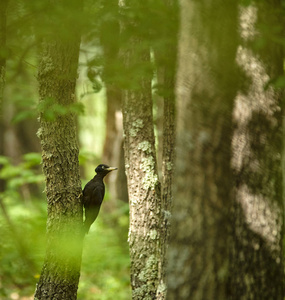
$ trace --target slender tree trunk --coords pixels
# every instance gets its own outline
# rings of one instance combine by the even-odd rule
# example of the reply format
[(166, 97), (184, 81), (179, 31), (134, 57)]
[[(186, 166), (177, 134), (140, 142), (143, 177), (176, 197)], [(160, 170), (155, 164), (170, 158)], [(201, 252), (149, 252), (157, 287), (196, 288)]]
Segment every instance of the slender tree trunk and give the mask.
[[(106, 84), (107, 103), (106, 126), (106, 134), (104, 143), (103, 154), (103, 161), (110, 165), (115, 166), (121, 165), (120, 160), (124, 157), (122, 144), (123, 144), (123, 125), (121, 103), (121, 97), (122, 99), (121, 90), (117, 87), (110, 84)], [(122, 199), (118, 196), (127, 195), (127, 190), (126, 181), (124, 169), (124, 162), (123, 164), (123, 168), (116, 172), (111, 173), (106, 180), (109, 186), (109, 190), (112, 196), (111, 199), (119, 199), (128, 202), (127, 196), (125, 199)], [(117, 186), (121, 190), (117, 192)]]
[[(235, 102), (234, 115), (235, 127), (232, 148), (233, 153), (232, 164), (235, 175), (235, 197), (233, 205), (234, 244), (232, 258), (231, 273), (231, 299), (284, 299), (283, 249), (282, 245), (283, 235), (283, 212), (281, 162), (282, 144), (282, 125), (281, 94), (270, 86), (266, 90), (265, 87), (269, 80), (280, 76), (283, 72), (283, 57), (281, 47), (275, 44), (273, 40), (268, 40), (261, 28), (276, 29), (280, 22), (278, 18), (280, 11), (279, 1), (264, 1), (254, 5), (240, 8), (240, 31), (242, 43), (239, 47), (237, 55), (237, 61), (241, 69), (244, 83), (237, 96)], [(254, 43), (260, 38), (265, 39), (265, 45), (257, 48)]]
[[(35, 295), (35, 299), (76, 299), (80, 270), (83, 238), (82, 231), (82, 220), (81, 185), (79, 173), (78, 154), (79, 150), (77, 145), (75, 115), (68, 109), (76, 102), (75, 95), (80, 38), (78, 31), (71, 30), (75, 27), (71, 21), (63, 16), (60, 21), (55, 19), (55, 14), (50, 25), (52, 29), (49, 35), (44, 39), (38, 75), (41, 113), (40, 118), (40, 128), (38, 134), (41, 141), (42, 149), (43, 170), (46, 178), (46, 191), (48, 206), (47, 237), (46, 256)], [(55, 5), (60, 9), (67, 5), (69, 10), (64, 12), (73, 16), (81, 10), (81, 1), (68, 2), (64, 0), (50, 6)], [(50, 112), (55, 113), (55, 106), (65, 112), (58, 115), (54, 115), (54, 119), (50, 119)], [(72, 35), (65, 33), (68, 27)]]
[(124, 148), (130, 210), (129, 245), (130, 249), (132, 298), (137, 300), (142, 299), (155, 299), (160, 286), (159, 286), (161, 270), (161, 245), (164, 241), (161, 225), (161, 198), (160, 183), (158, 178), (152, 108), (152, 97), (151, 88), (152, 72), (150, 60), (150, 47), (144, 36), (149, 32), (141, 18), (142, 14), (141, 9), (148, 9), (148, 6), (143, 6), (135, 1), (128, 1), (126, 15), (123, 26), (122, 38), (125, 43), (122, 49), (125, 64), (124, 77), (126, 81), (121, 83), (124, 87), (123, 106)]
[[(166, 299), (166, 293), (167, 289), (166, 282), (166, 269), (167, 259), (166, 254), (169, 243), (170, 229), (170, 224), (172, 209), (172, 185), (173, 181), (174, 159), (174, 152), (175, 130), (175, 105), (174, 94), (164, 99), (164, 107), (163, 130), (163, 142), (162, 165), (162, 174), (161, 213), (161, 229), (162, 235), (164, 240), (161, 246), (161, 264), (160, 285), (160, 289), (157, 294), (157, 299)], [(169, 88), (173, 88), (174, 92), (174, 81), (169, 83)]]
[(162, 178), (161, 179), (162, 188), (161, 197), (161, 226), (162, 234), (165, 239), (161, 246), (161, 257), (163, 257), (160, 278), (160, 289), (157, 294), (157, 299), (166, 299), (166, 253), (169, 242), (170, 228), (170, 223), (172, 208), (172, 187), (174, 164), (175, 122), (175, 79), (176, 67), (177, 45), (178, 21), (178, 4), (176, 0), (170, 1), (166, 0), (161, 2), (161, 9), (158, 11), (164, 11), (164, 14), (158, 14), (156, 21), (160, 23), (156, 25), (158, 37), (153, 41), (155, 52), (155, 58), (158, 76), (158, 94), (161, 95), (162, 109), (163, 114), (162, 119), (162, 137), (158, 139), (158, 159), (160, 156), (160, 152), (162, 152), (160, 165)]
[[(160, 258), (160, 245), (162, 242), (160, 223), (160, 184), (158, 180), (154, 142), (151, 89), (151, 78), (145, 75), (138, 84), (141, 86), (136, 89), (131, 89), (125, 92), (123, 112), (124, 120), (125, 146), (125, 158), (128, 184), (128, 188), (130, 208), (130, 218), (129, 241), (131, 261), (131, 283), (133, 291), (133, 299), (155, 299), (159, 281), (158, 277)], [(147, 48), (140, 57), (141, 62), (149, 63), (149, 54)], [(128, 61), (134, 57), (130, 58), (134, 54), (130, 52), (126, 54)]]
[(167, 299), (227, 299), (227, 279), (229, 259), (229, 215), (231, 199), (232, 180), (230, 163), (232, 130), (231, 125), (231, 118), (233, 103), (236, 91), (235, 53), (237, 46), (236, 22), (237, 16), (237, 3), (233, 1), (203, 1), (181, 0), (181, 11), (180, 38), (178, 44), (178, 63), (176, 92), (177, 98), (177, 130), (176, 151), (173, 198), (174, 196), (171, 238), (168, 254), (168, 286)]
[(114, 0), (105, 0), (102, 12), (102, 19), (104, 20), (101, 25), (101, 41), (104, 51), (104, 68), (103, 77), (106, 88), (107, 103), (106, 126), (106, 133), (103, 151), (103, 161), (112, 166), (123, 166), (116, 172), (111, 173), (106, 179), (109, 185), (109, 190), (112, 196), (111, 199), (120, 199), (128, 202), (126, 179), (124, 167), (123, 140), (122, 107), (122, 92), (119, 86), (119, 76), (118, 72), (120, 63), (119, 64), (120, 34), (120, 26), (118, 18), (118, 1)]

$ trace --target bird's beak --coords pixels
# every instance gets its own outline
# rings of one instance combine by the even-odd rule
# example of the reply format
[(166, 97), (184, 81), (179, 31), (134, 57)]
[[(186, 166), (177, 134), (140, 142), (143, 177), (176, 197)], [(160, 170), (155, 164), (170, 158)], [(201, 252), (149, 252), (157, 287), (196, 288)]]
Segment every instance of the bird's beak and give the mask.
[(119, 168), (115, 167), (109, 167), (104, 170), (110, 171), (117, 170)]

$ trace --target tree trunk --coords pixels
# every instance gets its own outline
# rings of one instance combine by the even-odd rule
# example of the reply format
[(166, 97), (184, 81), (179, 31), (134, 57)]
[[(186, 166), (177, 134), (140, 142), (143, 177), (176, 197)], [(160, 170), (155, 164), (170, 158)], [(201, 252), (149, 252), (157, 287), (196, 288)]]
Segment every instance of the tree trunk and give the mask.
[[(153, 42), (158, 78), (158, 95), (162, 96), (159, 100), (162, 105), (162, 109), (160, 109), (163, 113), (161, 125), (162, 137), (158, 137), (158, 147), (157, 151), (158, 155), (159, 167), (161, 171), (161, 182), (162, 186), (161, 199), (161, 226), (162, 234), (165, 239), (161, 246), (161, 251), (162, 263), (160, 279), (160, 290), (157, 294), (157, 299), (166, 299), (166, 253), (169, 242), (170, 226), (170, 221), (172, 209), (172, 187), (174, 164), (175, 125), (175, 79), (176, 67), (177, 45), (178, 21), (178, 4), (176, 0), (171, 1), (161, 1), (159, 12), (164, 11), (164, 13), (155, 15), (156, 22), (157, 36)], [(159, 135), (159, 130), (157, 125), (157, 130)]]
[(181, 0), (181, 11), (180, 36), (178, 44), (178, 64), (176, 88), (177, 106), (176, 151), (173, 198), (174, 196), (171, 238), (168, 253), (168, 286), (167, 299), (227, 299), (227, 281), (229, 258), (229, 215), (231, 199), (232, 180), (230, 163), (232, 130), (231, 129), (231, 117), (234, 97), (236, 92), (235, 54), (237, 46), (236, 28), (237, 10), (237, 5), (235, 1), (201, 1)]
[[(175, 131), (175, 108), (174, 93), (173, 95), (165, 98), (164, 103), (163, 136), (162, 169), (162, 178), (161, 209), (161, 214), (160, 218), (162, 223), (161, 226), (162, 235), (164, 240), (161, 246), (161, 262), (160, 289), (157, 294), (157, 299), (166, 299), (166, 269), (167, 259), (166, 254), (169, 243), (170, 229), (170, 222), (172, 210), (172, 196), (173, 171), (174, 167), (174, 153)], [(173, 88), (174, 92), (174, 77), (173, 82), (169, 82), (169, 88)]]
[[(235, 178), (235, 197), (233, 207), (234, 240), (231, 269), (231, 299), (284, 299), (283, 249), (282, 245), (283, 233), (283, 215), (281, 162), (282, 144), (282, 127), (281, 94), (270, 86), (264, 89), (270, 79), (276, 78), (282, 74), (283, 58), (281, 47), (275, 44), (273, 40), (267, 40), (262, 28), (273, 29), (278, 27), (280, 23), (277, 1), (268, 1), (240, 8), (240, 32), (243, 44), (238, 47), (237, 61), (242, 73), (244, 83), (235, 100), (234, 117), (235, 127), (232, 145), (233, 156), (232, 161)], [(265, 39), (265, 45), (261, 47), (254, 47), (259, 38)], [(262, 29), (258, 33), (257, 28)]]
[[(160, 228), (160, 186), (157, 175), (152, 113), (151, 82), (149, 78), (144, 78), (141, 83), (141, 90), (130, 90), (125, 93), (123, 110), (124, 118), (125, 146), (125, 158), (128, 184), (128, 188), (130, 208), (130, 218), (129, 241), (131, 261), (131, 283), (133, 291), (133, 299), (154, 299), (157, 291), (159, 271), (161, 235)], [(144, 58), (147, 63), (149, 58), (146, 53)]]
[(161, 272), (161, 245), (163, 242), (160, 220), (161, 206), (161, 199), (160, 184), (158, 179), (153, 122), (152, 106), (151, 83), (152, 75), (150, 67), (150, 53), (149, 48), (139, 35), (140, 33), (138, 28), (136, 28), (138, 36), (128, 35), (137, 25), (141, 29), (141, 25), (130, 21), (124, 29), (128, 42), (126, 48), (124, 48), (125, 70), (125, 74), (127, 74), (127, 90), (124, 91), (123, 102), (123, 115), (125, 158), (130, 208), (130, 217), (129, 240), (131, 263), (131, 275), (132, 297), (137, 300), (142, 299), (155, 299), (157, 291), (159, 290), (159, 279)]
[[(35, 299), (76, 299), (80, 270), (83, 238), (82, 229), (82, 220), (81, 185), (79, 173), (78, 154), (79, 150), (76, 135), (76, 125), (75, 116), (70, 109), (76, 101), (75, 94), (80, 38), (78, 30), (72, 30), (72, 36), (63, 30), (74, 28), (73, 22), (63, 16), (60, 18), (54, 12), (51, 24), (51, 34), (44, 38), (38, 75), (41, 113), (40, 118), (40, 128), (38, 134), (41, 141), (42, 149), (43, 170), (46, 178), (46, 191), (48, 206), (47, 235), (46, 256), (35, 294)], [(56, 4), (58, 9), (68, 5), (69, 11), (64, 13), (74, 16), (81, 10), (81, 0), (70, 3), (64, 0)]]
[(120, 35), (120, 26), (118, 18), (118, 1), (114, 0), (105, 0), (101, 18), (102, 17), (103, 21), (101, 25), (101, 41), (104, 51), (104, 67), (103, 78), (106, 88), (107, 103), (106, 126), (106, 133), (103, 151), (103, 159), (108, 165), (117, 166), (123, 166), (116, 172), (111, 173), (106, 179), (106, 182), (108, 182), (109, 190), (112, 199), (119, 199), (128, 202), (127, 193), (126, 177), (124, 168), (124, 157), (122, 144), (123, 144), (122, 104), (122, 93), (118, 83), (119, 82), (118, 73), (120, 63), (119, 62), (119, 55), (120, 43), (119, 39)]
[[(123, 126), (122, 121), (121, 98), (121, 91), (116, 87), (106, 83), (107, 104), (106, 125), (106, 134), (104, 143), (103, 154), (103, 161), (112, 166), (120, 166), (120, 160), (123, 156), (123, 149), (122, 145), (123, 141)], [(124, 199), (119, 198), (119, 195), (126, 195), (127, 191), (125, 190), (127, 189), (126, 184), (121, 184), (126, 182), (124, 168), (117, 172), (113, 172), (106, 178), (106, 182), (108, 182), (109, 190), (112, 199), (119, 199), (128, 202), (128, 198)], [(117, 192), (117, 185), (121, 191)]]

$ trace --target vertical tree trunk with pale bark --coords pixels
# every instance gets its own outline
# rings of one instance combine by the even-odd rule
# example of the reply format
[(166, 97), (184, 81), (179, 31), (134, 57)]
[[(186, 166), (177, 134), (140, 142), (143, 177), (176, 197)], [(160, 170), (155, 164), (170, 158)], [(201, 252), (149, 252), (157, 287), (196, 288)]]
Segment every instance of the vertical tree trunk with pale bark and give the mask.
[[(158, 179), (154, 141), (151, 89), (151, 77), (144, 75), (139, 83), (137, 82), (140, 86), (135, 89), (125, 90), (123, 111), (124, 121), (125, 147), (125, 158), (128, 186), (130, 209), (130, 220), (129, 239), (131, 262), (131, 282), (133, 293), (133, 299), (154, 299), (158, 288), (159, 269), (160, 257), (161, 232), (160, 223), (160, 184)], [(146, 48), (140, 56), (141, 62), (149, 63), (149, 52)], [(127, 64), (133, 59), (131, 51), (126, 54)]]
[(167, 299), (191, 299), (195, 300), (210, 299), (227, 299), (227, 290), (229, 255), (230, 226), (229, 217), (232, 189), (232, 181), (230, 161), (231, 151), (232, 125), (231, 121), (233, 102), (236, 92), (236, 79), (235, 56), (237, 45), (236, 21), (237, 17), (237, 1), (201, 1), (181, 0), (181, 18), (178, 48), (177, 87), (176, 85), (177, 104), (176, 155), (175, 164), (171, 237), (168, 254), (168, 284)]
[[(153, 121), (151, 85), (152, 76), (150, 60), (150, 51), (149, 44), (142, 39), (142, 24), (130, 19), (124, 21), (123, 28), (123, 37), (128, 40), (123, 49), (125, 68), (124, 72), (126, 76), (125, 90), (123, 96), (123, 114), (125, 163), (128, 185), (128, 190), (130, 209), (129, 245), (130, 249), (131, 265), (131, 275), (132, 299), (155, 299), (158, 292), (161, 273), (161, 246), (163, 239), (160, 216), (161, 216), (161, 198), (160, 183), (158, 178)], [(131, 1), (130, 6), (132, 13), (136, 16), (139, 12), (140, 5)]]
[[(149, 2), (142, 5), (132, 1), (127, 1), (124, 15), (129, 17), (124, 19), (123, 26), (122, 40), (128, 42), (124, 45), (123, 52), (125, 67), (124, 73), (126, 80), (124, 84), (123, 110), (125, 145), (125, 156), (130, 208), (130, 226), (129, 237), (131, 260), (131, 281), (133, 299), (166, 299), (166, 284), (165, 280), (166, 266), (166, 250), (169, 232), (169, 223), (172, 195), (171, 190), (174, 150), (174, 85), (176, 37), (177, 13), (176, 7), (167, 4), (163, 1), (156, 3)], [(163, 77), (159, 83), (161, 84), (160, 91), (163, 96), (164, 106), (163, 153), (162, 180), (158, 179), (157, 162), (157, 152), (155, 148), (154, 126), (152, 110), (152, 90), (151, 83), (153, 75), (150, 52), (152, 46), (154, 50), (156, 65)], [(163, 27), (163, 22), (167, 22), (166, 27)], [(171, 35), (170, 39), (167, 35)]]
[[(71, 108), (76, 102), (75, 95), (80, 39), (79, 31), (74, 30), (73, 21), (63, 16), (59, 21), (51, 18), (49, 30), (43, 41), (38, 75), (41, 113), (40, 118), (40, 128), (38, 134), (41, 141), (42, 149), (43, 170), (46, 178), (46, 191), (48, 206), (47, 235), (46, 256), (35, 294), (35, 299), (76, 299), (80, 270), (83, 238), (82, 231), (82, 220), (81, 185), (79, 173), (78, 154), (79, 150), (76, 135), (76, 117)], [(56, 13), (56, 9), (69, 8), (65, 13), (69, 13), (74, 17), (81, 9), (81, 1), (69, 2), (64, 0), (51, 4), (52, 13)], [(60, 106), (62, 113), (56, 114)], [(68, 27), (70, 31), (68, 35), (65, 31)], [(54, 118), (49, 118), (52, 111)]]

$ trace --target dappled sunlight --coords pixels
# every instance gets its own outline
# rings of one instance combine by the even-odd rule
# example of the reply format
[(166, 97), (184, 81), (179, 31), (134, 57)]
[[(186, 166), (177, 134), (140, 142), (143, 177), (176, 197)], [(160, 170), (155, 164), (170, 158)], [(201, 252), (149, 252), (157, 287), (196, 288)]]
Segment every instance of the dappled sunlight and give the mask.
[[(269, 61), (273, 59), (270, 52), (271, 50), (276, 56), (279, 50), (275, 44), (270, 50), (268, 44), (261, 46), (264, 41), (260, 41), (262, 27), (270, 15), (260, 10), (259, 3), (241, 7), (239, 11), (241, 43), (237, 49), (236, 61), (243, 79), (242, 84), (234, 100), (233, 117), (234, 126), (232, 142), (232, 151), (231, 166), (233, 170), (234, 178), (233, 222), (234, 240), (232, 251), (233, 258), (231, 262), (234, 275), (232, 279), (232, 292), (237, 299), (281, 299), (283, 281), (282, 268), (283, 213), (281, 171), (282, 134), (281, 129), (281, 94), (271, 83), (274, 76), (278, 76), (278, 68), (274, 69)], [(268, 286), (275, 285), (274, 289), (268, 290)]]
[[(244, 183), (237, 191), (236, 200), (241, 206), (244, 217), (246, 224), (250, 230), (257, 234), (266, 242), (266, 246), (270, 253), (277, 253), (274, 251), (280, 251), (280, 246), (279, 242), (281, 237), (282, 227), (282, 214), (279, 206), (275, 202), (271, 203), (270, 199), (266, 198), (261, 194), (255, 193), (257, 194), (252, 193), (248, 187)], [(254, 244), (253, 247), (257, 250), (262, 246), (258, 244)], [(280, 257), (275, 257), (276, 261), (280, 262)]]

